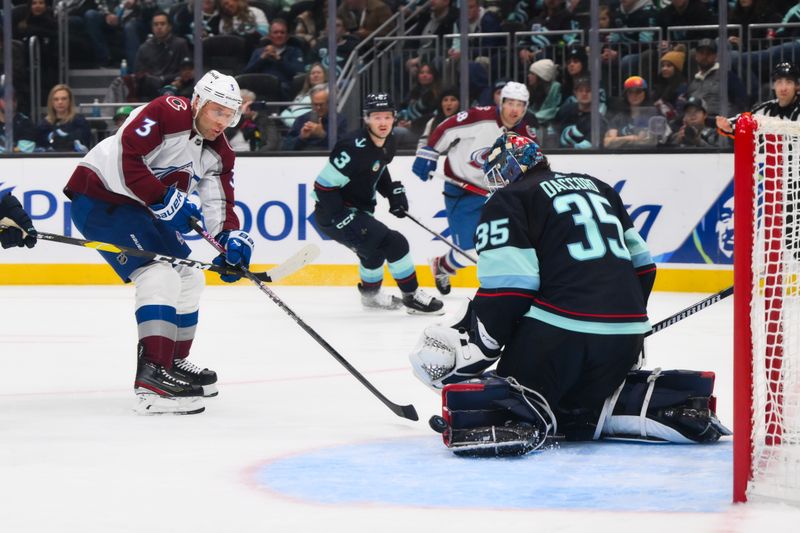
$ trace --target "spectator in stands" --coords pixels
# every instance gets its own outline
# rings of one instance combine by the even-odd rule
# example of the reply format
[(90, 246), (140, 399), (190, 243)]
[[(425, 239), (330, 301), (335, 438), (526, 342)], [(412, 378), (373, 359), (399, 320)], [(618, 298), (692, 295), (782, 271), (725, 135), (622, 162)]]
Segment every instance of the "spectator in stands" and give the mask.
[(218, 18), (210, 20), (211, 31), (217, 34), (236, 35), (244, 38), (248, 46), (248, 50), (253, 50), (261, 38), (267, 35), (269, 27), (266, 15), (261, 9), (248, 5), (247, 0), (219, 0), (219, 9)]
[(264, 73), (271, 74), (277, 77), (281, 84), (282, 98), (286, 100), (290, 97), (293, 78), (297, 74), (305, 72), (305, 64), (302, 50), (288, 43), (289, 36), (287, 22), (283, 19), (277, 18), (271, 23), (268, 39), (264, 40), (265, 45), (254, 50), (245, 68), (243, 73)]
[[(337, 15), (336, 20), (336, 32), (337, 46), (336, 69), (338, 75), (342, 68), (353, 51), (360, 41), (357, 38), (346, 32), (343, 19)], [(320, 35), (317, 41), (314, 49), (314, 53), (319, 59), (326, 71), (329, 65), (327, 33), (327, 27)]]
[(674, 120), (681, 112), (684, 100), (686, 99), (687, 83), (683, 72), (686, 55), (684, 45), (678, 45), (675, 49), (668, 51), (661, 57), (659, 74), (653, 85), (652, 98), (658, 111), (670, 121)]
[[(319, 85), (312, 88), (311, 93), (311, 111), (297, 118), (282, 144), (282, 150), (328, 150), (328, 132), (330, 126), (328, 122), (328, 85)], [(339, 138), (347, 131), (346, 120), (342, 114), (337, 114), (337, 137)]]
[[(188, 42), (193, 44), (194, 40), (194, 1), (184, 1), (175, 5), (170, 11), (170, 15), (175, 35), (185, 38)], [(212, 20), (217, 23), (219, 19), (219, 12), (216, 0), (202, 0), (202, 18), (201, 39), (216, 34), (216, 29), (212, 31), (211, 24)]]
[[(36, 128), (32, 120), (27, 115), (17, 110), (17, 98), (15, 93), (13, 99), (14, 110), (13, 119), (13, 135), (15, 143), (13, 149), (14, 153), (32, 153), (36, 147)], [(5, 126), (6, 122), (5, 103), (4, 95), (0, 94), (0, 152), (5, 152), (6, 148)]]
[(152, 35), (140, 48), (136, 57), (136, 67), (135, 74), (137, 82), (137, 94), (139, 98), (151, 99), (158, 96), (162, 87), (178, 77), (182, 59), (189, 56), (190, 52), (186, 40), (173, 35), (168, 15), (160, 10), (153, 15), (151, 24)]
[(270, 118), (265, 113), (254, 111), (251, 106), (257, 97), (254, 92), (241, 88), (240, 92), (243, 102), (241, 108), (241, 118), (237, 125), (226, 129), (225, 134), (231, 146), (236, 152), (261, 151), (267, 151), (269, 142), (274, 149), (278, 141), (277, 132), (270, 132)]
[[(591, 128), (591, 109), (592, 101), (591, 82), (589, 77), (579, 77), (574, 82), (573, 97), (562, 105), (555, 119), (559, 140), (559, 146), (566, 148), (587, 149), (592, 147)], [(600, 136), (604, 134), (606, 127), (604, 112), (601, 112), (601, 125)]]
[(40, 42), (42, 76), (42, 85), (49, 88), (57, 82), (58, 52), (58, 25), (52, 10), (44, 0), (28, 0), (27, 9), (21, 19), (12, 21), (13, 25), (12, 35), (14, 39), (22, 41), (27, 45), (30, 39), (34, 37)]
[[(319, 44), (323, 44), (318, 41), (327, 20), (327, 0), (313, 0), (306, 3), (308, 8), (297, 15), (293, 22), (294, 26), (292, 33), (296, 37), (305, 41), (310, 48), (314, 49)], [(344, 23), (342, 17), (337, 14), (337, 21), (342, 19), (342, 24), (344, 29)], [(337, 22), (337, 38), (339, 34)], [(345, 28), (344, 33), (347, 33)], [(355, 37), (353, 38), (358, 41)]]
[(718, 23), (718, 19), (714, 17), (706, 2), (699, 0), (672, 0), (671, 4), (661, 8), (657, 15), (657, 25), (662, 28), (664, 38), (670, 41), (686, 41), (690, 39), (698, 39), (706, 37), (712, 38), (717, 34), (717, 30), (694, 30), (690, 31), (684, 30), (668, 32), (668, 26), (685, 26), (714, 25)]
[(530, 101), (529, 108), (542, 126), (547, 126), (555, 117), (561, 103), (561, 84), (556, 80), (558, 68), (551, 59), (541, 59), (531, 64), (527, 77), (527, 84), (530, 94)]
[[(610, 46), (602, 51), (602, 57), (604, 61), (612, 63), (619, 61), (621, 71), (626, 77), (638, 72), (650, 72), (652, 67), (646, 63), (651, 63), (649, 54), (640, 58), (641, 53), (650, 50), (649, 45), (655, 42), (656, 32), (649, 31), (621, 31), (611, 33), (608, 40)], [(651, 0), (621, 0), (619, 6), (612, 15), (612, 28), (619, 29), (645, 27), (656, 27), (657, 10), (653, 5)]]
[[(741, 62), (742, 69), (739, 73), (742, 79), (749, 82), (748, 89), (752, 97), (757, 98), (772, 66), (782, 61), (784, 57), (800, 58), (800, 48), (792, 37), (800, 36), (796, 28), (767, 28), (753, 28), (748, 31), (744, 29), (742, 38), (736, 35), (729, 36), (729, 41), (733, 49), (731, 53), (731, 65), (738, 68)], [(746, 29), (752, 24), (780, 23), (783, 12), (773, 0), (740, 0), (730, 12), (729, 23), (740, 24)], [(789, 12), (783, 22), (800, 22), (800, 17), (792, 20)], [(747, 71), (748, 65), (750, 69), (749, 76)]]
[(502, 88), (507, 84), (507, 80), (503, 79), (499, 79), (494, 82), (493, 86), (484, 90), (479, 97), (477, 103), (478, 106), (489, 106), (494, 105), (499, 107)]
[[(576, 42), (571, 44), (567, 49), (566, 56), (565, 74), (564, 74), (561, 88), (562, 96), (562, 104), (569, 102), (574, 102), (576, 99), (574, 88), (575, 81), (579, 79), (590, 79), (590, 74), (588, 70), (588, 58), (584, 44)], [(598, 96), (598, 102), (600, 113), (605, 115), (607, 108), (607, 97), (605, 89), (600, 86)]]
[(160, 89), (160, 95), (172, 95), (185, 97), (191, 99), (194, 90), (195, 82), (195, 68), (194, 61), (188, 56), (182, 59), (179, 64), (179, 68), (177, 76), (170, 82)]
[[(484, 8), (484, 0), (467, 0), (468, 33), (493, 33), (502, 32), (499, 19), (495, 13)], [(491, 61), (492, 66), (501, 62), (501, 52), (507, 52), (501, 49), (505, 44), (505, 39), (498, 37), (484, 37), (471, 40), (469, 45), (476, 51), (471, 55), (473, 59), (478, 56), (488, 57)], [(453, 41), (448, 53), (448, 58), (454, 62), (460, 59), (460, 38)], [(452, 33), (460, 33), (458, 19), (453, 26)]]
[(129, 116), (133, 110), (132, 106), (127, 105), (125, 106), (121, 106), (117, 108), (114, 115), (113, 114), (114, 131), (118, 130)]
[(692, 147), (717, 147), (719, 139), (716, 128), (706, 125), (707, 112), (704, 100), (694, 97), (690, 97), (686, 102), (684, 108), (684, 112), (680, 126), (676, 126), (677, 131), (669, 136), (668, 144), (673, 146)]
[[(430, 0), (430, 6), (421, 13), (413, 34), (421, 36), (436, 36), (441, 43), (443, 36), (451, 32), (459, 17), (458, 9), (451, 5), (451, 0)], [(415, 56), (406, 61), (406, 68), (411, 74), (417, 68), (421, 60), (420, 54), (431, 54), (435, 47), (432, 38), (418, 41), (407, 43), (407, 47), (416, 50)], [(431, 57), (429, 61), (435, 59)]]
[(654, 147), (658, 142), (660, 137), (666, 133), (665, 124), (666, 118), (658, 116), (656, 109), (651, 105), (648, 99), (648, 83), (639, 76), (631, 76), (624, 81), (624, 98), (621, 110), (611, 118), (608, 129), (604, 137), (604, 147), (609, 148)]
[(142, 44), (148, 36), (148, 32), (152, 30), (151, 19), (158, 10), (156, 0), (122, 0), (114, 11), (116, 24), (122, 26), (123, 33), (124, 53), (131, 71), (137, 71), (140, 67), (136, 64), (137, 56)]
[(458, 88), (451, 87), (443, 90), (437, 107), (432, 116), (426, 123), (422, 134), (419, 138), (417, 149), (428, 145), (427, 140), (430, 134), (441, 122), (459, 112), (460, 108), (460, 97)]
[[(717, 46), (714, 40), (708, 39), (701, 39), (695, 49), (695, 61), (698, 67), (698, 71), (690, 82), (687, 91), (689, 97), (693, 96), (704, 101), (709, 115), (714, 116), (720, 114), (720, 79), (719, 64), (717, 60)], [(740, 111), (746, 108), (747, 96), (743, 83), (733, 71), (729, 71), (727, 75), (729, 107), (732, 112)]]
[[(556, 31), (578, 29), (577, 23), (572, 14), (565, 6), (564, 0), (544, 0), (541, 12), (530, 20), (530, 31)], [(520, 43), (521, 48), (519, 53), (524, 69), (545, 50), (560, 43), (571, 44), (579, 34), (577, 33), (556, 36), (534, 35)]]
[(327, 71), (321, 63), (317, 62), (312, 64), (307, 74), (302, 87), (294, 99), (294, 103), (299, 105), (293, 105), (288, 107), (280, 113), (280, 117), (287, 128), (291, 128), (296, 118), (308, 112), (311, 104), (310, 93), (312, 88), (318, 85), (328, 84)]
[[(71, 35), (81, 37), (85, 36), (92, 46), (86, 48), (92, 51), (95, 64), (101, 67), (109, 66), (112, 59), (111, 44), (122, 38), (122, 26), (116, 11), (120, 4), (118, 0), (97, 0), (96, 3), (84, 3), (85, 9), (75, 9), (68, 11)], [(138, 19), (135, 24), (137, 28), (137, 34), (136, 47), (130, 57), (126, 57), (131, 67), (140, 42), (138, 38)]]
[(421, 134), (427, 122), (436, 109), (441, 97), (441, 82), (439, 74), (432, 64), (422, 62), (419, 67), (416, 74), (416, 79), (406, 99), (399, 107), (397, 114), (397, 125), (395, 129), (395, 135), (403, 136), (405, 131), (410, 132), (415, 141)]
[(57, 84), (49, 91), (46, 117), (37, 125), (36, 138), (37, 147), (46, 151), (87, 153), (90, 144), (91, 134), (90, 127), (85, 117), (77, 112), (72, 91), (69, 86), (62, 84)]
[(343, 18), (347, 32), (361, 40), (372, 33), (392, 16), (391, 10), (383, 0), (343, 0), (336, 13)]
[[(752, 24), (780, 23), (782, 15), (775, 7), (771, 0), (738, 0), (729, 14), (728, 20), (729, 24), (741, 25), (743, 29), (742, 37), (735, 35), (728, 36), (728, 40), (735, 50), (741, 52), (748, 52), (750, 43), (747, 37), (747, 28)], [(761, 40), (766, 38), (770, 33), (768, 28), (753, 28), (749, 33), (750, 37)], [(773, 35), (776, 28), (772, 28)], [(733, 56), (731, 62), (735, 62)], [(763, 48), (759, 45), (758, 49)]]

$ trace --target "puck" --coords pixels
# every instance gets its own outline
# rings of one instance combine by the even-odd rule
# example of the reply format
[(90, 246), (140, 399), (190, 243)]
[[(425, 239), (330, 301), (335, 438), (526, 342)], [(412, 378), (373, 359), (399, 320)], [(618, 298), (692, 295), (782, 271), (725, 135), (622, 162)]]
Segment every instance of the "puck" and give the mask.
[(444, 433), (448, 428), (448, 424), (446, 420), (442, 417), (438, 415), (433, 415), (429, 420), (429, 425), (435, 432), (440, 433)]

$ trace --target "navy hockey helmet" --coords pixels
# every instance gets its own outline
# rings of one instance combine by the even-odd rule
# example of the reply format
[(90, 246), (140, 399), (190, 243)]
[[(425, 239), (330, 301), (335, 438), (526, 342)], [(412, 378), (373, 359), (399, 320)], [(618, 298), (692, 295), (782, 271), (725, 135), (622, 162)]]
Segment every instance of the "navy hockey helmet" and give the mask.
[(370, 93), (365, 98), (363, 106), (363, 115), (366, 116), (373, 112), (387, 111), (394, 112), (396, 111), (394, 101), (388, 93)]
[(785, 61), (776, 65), (772, 73), (772, 80), (773, 82), (778, 79), (783, 78), (789, 79), (798, 84), (798, 78), (800, 78), (800, 72), (791, 62)]
[(490, 150), (483, 167), (484, 173), (484, 184), (488, 190), (494, 191), (514, 182), (528, 170), (544, 160), (544, 156), (538, 144), (530, 138), (508, 131), (499, 137)]

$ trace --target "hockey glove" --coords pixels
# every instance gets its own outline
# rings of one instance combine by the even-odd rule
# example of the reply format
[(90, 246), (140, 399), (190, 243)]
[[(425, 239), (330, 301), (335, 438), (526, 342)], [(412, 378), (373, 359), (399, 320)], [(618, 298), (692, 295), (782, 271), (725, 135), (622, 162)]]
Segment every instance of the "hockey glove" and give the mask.
[[(245, 269), (249, 268), (250, 261), (254, 245), (254, 241), (246, 232), (239, 230), (230, 231), (226, 230), (218, 235), (216, 239), (225, 249), (225, 253), (220, 255), (212, 261), (215, 265), (239, 267)], [(227, 283), (232, 283), (239, 280), (243, 276), (222, 274), (220, 279)]]
[(425, 146), (418, 149), (416, 153), (416, 158), (412, 166), (412, 172), (423, 181), (426, 181), (430, 179), (430, 173), (436, 170), (439, 154), (435, 149), (429, 146)]
[(405, 193), (405, 189), (401, 182), (396, 181), (391, 183), (391, 191), (388, 197), (389, 205), (389, 212), (395, 216), (401, 218), (405, 217), (408, 209), (408, 200)]
[(367, 238), (368, 228), (365, 224), (368, 215), (361, 214), (357, 211), (347, 209), (333, 216), (331, 222), (339, 236), (338, 240), (347, 246), (352, 248), (358, 246)]
[(149, 208), (156, 219), (160, 220), (174, 228), (182, 234), (190, 233), (192, 230), (190, 223), (190, 219), (195, 218), (201, 220), (202, 215), (198, 207), (191, 202), (185, 193), (172, 186), (167, 191), (161, 203), (150, 204)]
[(37, 232), (32, 223), (31, 219), (22, 207), (18, 199), (13, 196), (10, 193), (3, 196), (0, 200), (0, 219), (7, 217), (13, 221), (20, 228), (10, 227), (0, 232), (0, 244), (4, 249), (14, 247), (21, 247), (26, 246), (30, 248), (34, 247), (37, 241)]

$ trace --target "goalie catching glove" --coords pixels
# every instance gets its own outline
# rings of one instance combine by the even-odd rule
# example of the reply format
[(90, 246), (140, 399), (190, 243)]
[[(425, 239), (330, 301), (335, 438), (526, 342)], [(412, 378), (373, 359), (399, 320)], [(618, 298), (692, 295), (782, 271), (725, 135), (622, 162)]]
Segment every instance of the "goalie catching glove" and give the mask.
[(441, 390), (444, 385), (460, 382), (478, 376), (497, 361), (501, 354), (500, 346), (488, 332), (472, 309), (471, 301), (464, 317), (459, 323), (452, 327), (437, 325), (426, 327), (409, 358), (415, 376), (434, 391)]

